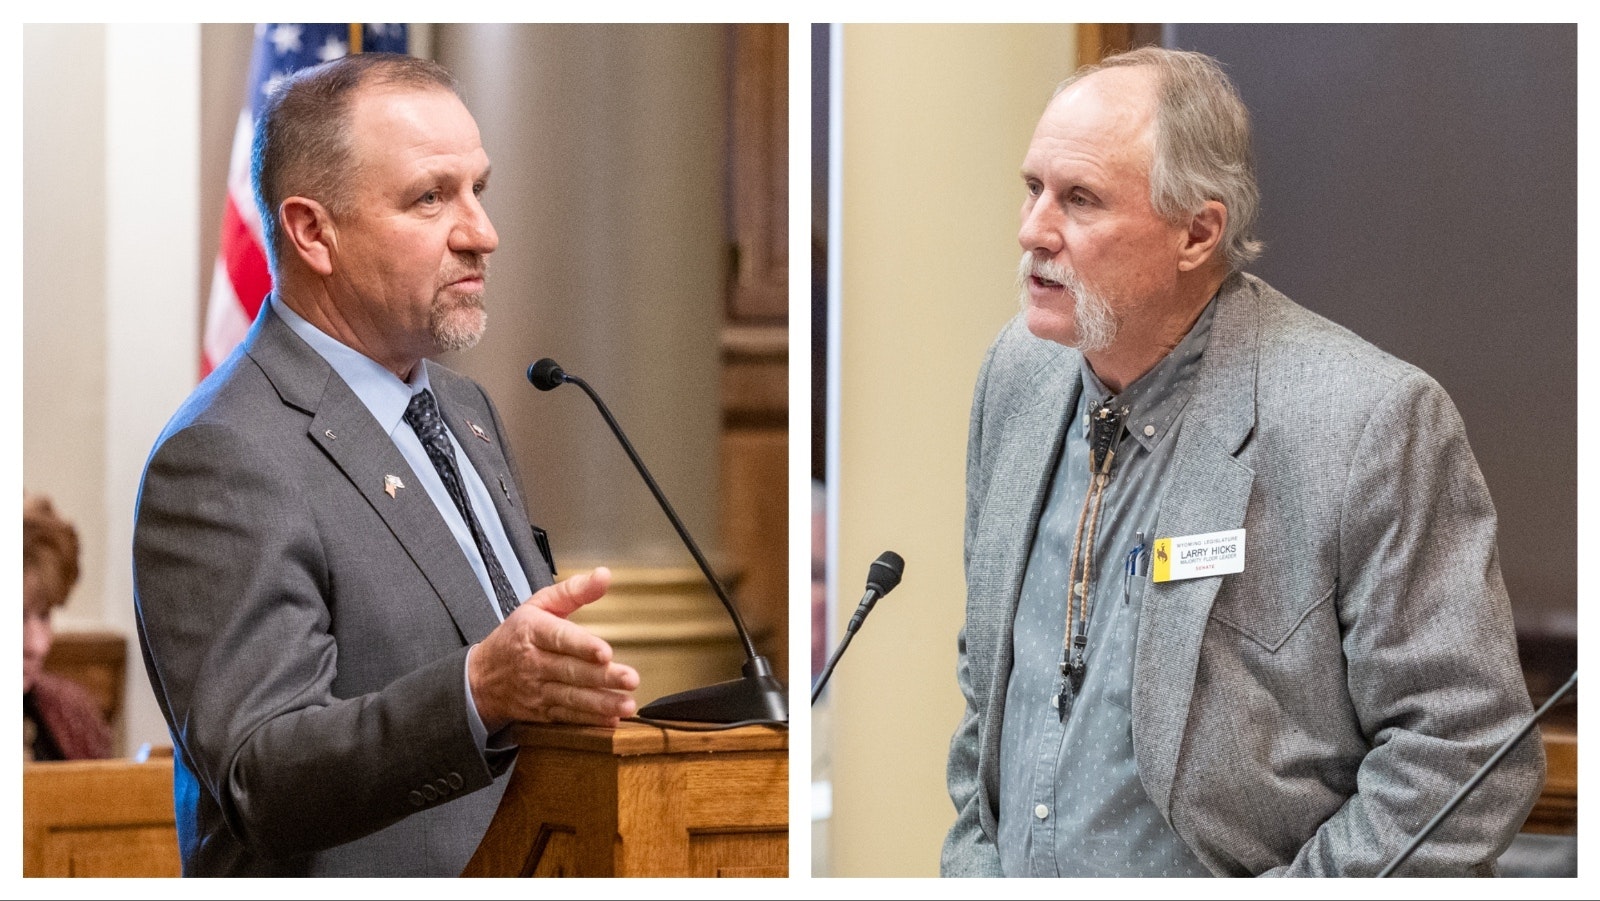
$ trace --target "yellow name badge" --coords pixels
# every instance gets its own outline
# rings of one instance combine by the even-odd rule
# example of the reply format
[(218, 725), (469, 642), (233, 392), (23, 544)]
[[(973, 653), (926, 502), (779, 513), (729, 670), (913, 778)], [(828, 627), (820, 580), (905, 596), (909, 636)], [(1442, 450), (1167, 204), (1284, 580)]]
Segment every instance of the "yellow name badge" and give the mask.
[(1152, 550), (1152, 582), (1164, 582), (1242, 572), (1246, 543), (1246, 530), (1240, 529), (1180, 537), (1155, 539)]

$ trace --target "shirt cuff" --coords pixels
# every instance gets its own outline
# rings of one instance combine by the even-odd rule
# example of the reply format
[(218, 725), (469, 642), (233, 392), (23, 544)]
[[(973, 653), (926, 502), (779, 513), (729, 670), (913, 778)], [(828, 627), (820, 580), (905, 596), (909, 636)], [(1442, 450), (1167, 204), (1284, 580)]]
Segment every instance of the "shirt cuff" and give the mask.
[(515, 750), (516, 744), (509, 740), (510, 732), (510, 724), (500, 730), (491, 737), (477, 710), (470, 683), (470, 658), (477, 645), (473, 645), (464, 659), (463, 674), (463, 681), (468, 723), (475, 745), (480, 752)]

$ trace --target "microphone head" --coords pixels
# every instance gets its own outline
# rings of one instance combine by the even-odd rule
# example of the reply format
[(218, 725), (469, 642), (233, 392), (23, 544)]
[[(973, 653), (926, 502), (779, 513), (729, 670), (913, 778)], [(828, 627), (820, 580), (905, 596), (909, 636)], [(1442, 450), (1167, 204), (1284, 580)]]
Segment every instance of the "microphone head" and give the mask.
[(527, 378), (535, 387), (542, 391), (548, 391), (566, 382), (566, 375), (562, 369), (553, 359), (544, 358), (530, 365), (527, 371)]
[(904, 562), (900, 555), (892, 551), (885, 551), (871, 564), (868, 575), (867, 588), (875, 592), (880, 597), (888, 593), (900, 583), (903, 574)]

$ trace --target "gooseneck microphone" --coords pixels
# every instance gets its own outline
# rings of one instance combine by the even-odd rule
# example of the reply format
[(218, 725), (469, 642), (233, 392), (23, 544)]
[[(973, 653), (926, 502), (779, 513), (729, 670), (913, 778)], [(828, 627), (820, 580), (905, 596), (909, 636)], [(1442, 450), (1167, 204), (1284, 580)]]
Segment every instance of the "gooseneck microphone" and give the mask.
[(892, 551), (885, 551), (870, 565), (865, 593), (839, 644), (827, 662), (812, 689), (811, 704), (815, 703), (840, 658), (878, 599), (886, 595), (898, 585), (902, 577), (904, 566), (903, 557)]
[(543, 358), (531, 365), (527, 372), (527, 378), (536, 388), (542, 391), (549, 391), (570, 379), (559, 365), (553, 359)]
[(750, 721), (788, 721), (786, 688), (774, 675), (769, 661), (758, 653), (738, 611), (698, 547), (604, 402), (587, 382), (566, 372), (551, 358), (543, 358), (527, 369), (527, 379), (540, 391), (548, 391), (565, 383), (575, 384), (585, 392), (597, 408), (730, 615), (744, 649), (746, 660), (742, 667), (743, 678), (674, 694), (654, 701), (637, 711), (640, 718), (713, 723), (732, 723)]

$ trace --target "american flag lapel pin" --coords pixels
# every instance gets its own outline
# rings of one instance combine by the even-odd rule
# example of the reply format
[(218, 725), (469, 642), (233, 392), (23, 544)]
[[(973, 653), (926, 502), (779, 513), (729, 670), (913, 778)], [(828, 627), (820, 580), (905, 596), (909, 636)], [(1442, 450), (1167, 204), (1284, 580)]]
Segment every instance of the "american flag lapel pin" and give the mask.
[(397, 490), (405, 488), (405, 486), (400, 478), (392, 474), (386, 474), (384, 478), (384, 491), (392, 498), (397, 498)]

